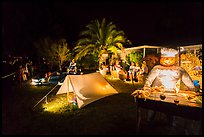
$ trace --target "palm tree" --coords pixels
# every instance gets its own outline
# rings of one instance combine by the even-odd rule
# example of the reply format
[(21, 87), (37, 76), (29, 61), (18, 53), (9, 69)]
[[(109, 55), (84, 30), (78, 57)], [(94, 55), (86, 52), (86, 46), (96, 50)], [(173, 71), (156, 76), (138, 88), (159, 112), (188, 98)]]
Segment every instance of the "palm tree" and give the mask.
[(104, 17), (101, 23), (97, 20), (92, 20), (91, 23), (86, 26), (87, 29), (81, 32), (80, 32), (79, 36), (81, 37), (76, 43), (74, 50), (76, 54), (75, 59), (77, 60), (88, 55), (98, 56), (98, 60), (100, 64), (100, 62), (104, 53), (112, 53), (116, 55), (117, 55), (117, 50), (123, 48), (123, 44), (126, 41), (125, 34), (123, 31), (119, 30), (116, 29), (116, 25), (111, 22), (107, 23), (105, 18)]

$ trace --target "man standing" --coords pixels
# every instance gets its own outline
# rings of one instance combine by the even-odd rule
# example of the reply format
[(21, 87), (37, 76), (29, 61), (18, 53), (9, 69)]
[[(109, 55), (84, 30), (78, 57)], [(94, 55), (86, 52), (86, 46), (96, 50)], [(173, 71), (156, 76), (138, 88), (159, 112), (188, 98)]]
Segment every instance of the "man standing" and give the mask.
[(67, 71), (68, 71), (68, 74), (76, 74), (77, 73), (77, 69), (76, 64), (74, 59), (71, 60), (73, 61), (71, 61)]

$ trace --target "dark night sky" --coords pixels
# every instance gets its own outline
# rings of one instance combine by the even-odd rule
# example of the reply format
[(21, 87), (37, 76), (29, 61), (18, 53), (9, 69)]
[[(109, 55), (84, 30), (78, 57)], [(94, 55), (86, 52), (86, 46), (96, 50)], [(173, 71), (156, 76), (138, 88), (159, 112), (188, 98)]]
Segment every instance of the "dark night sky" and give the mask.
[(151, 2), (153, 3), (138, 2), (71, 2), (62, 3), (64, 2), (45, 2), (41, 3), (37, 2), (2, 2), (2, 8), (3, 12), (2, 17), (3, 50), (4, 54), (8, 54), (9, 52), (13, 52), (17, 54), (25, 55), (34, 53), (32, 47), (32, 43), (40, 38), (47, 36), (55, 38), (60, 37), (65, 37), (70, 45), (78, 39), (78, 35), (92, 19), (98, 19), (101, 21), (104, 16), (108, 22), (112, 21), (119, 29), (123, 30), (128, 38), (135, 46), (140, 45), (172, 45), (172, 46), (202, 43), (202, 2), (191, 2), (176, 2), (172, 3), (168, 2)]

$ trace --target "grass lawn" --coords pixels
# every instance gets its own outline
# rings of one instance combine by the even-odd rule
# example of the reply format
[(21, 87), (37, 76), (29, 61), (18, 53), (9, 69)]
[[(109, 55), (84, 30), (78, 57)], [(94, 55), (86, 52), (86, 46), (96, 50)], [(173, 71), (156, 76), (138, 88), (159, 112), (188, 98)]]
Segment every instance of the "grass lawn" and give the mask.
[[(47, 102), (44, 100), (38, 105), (33, 109), (32, 109), (35, 104), (55, 86), (41, 86), (37, 87), (33, 86), (28, 86), (27, 83), (23, 83), (22, 87), (14, 86), (10, 83), (3, 83), (2, 116), (2, 134), (5, 135), (23, 135), (58, 135), (62, 134), (71, 135), (111, 135), (150, 134), (174, 134), (173, 129), (161, 126), (155, 126), (151, 127), (145, 125), (145, 121), (140, 131), (136, 131), (136, 109), (133, 97), (130, 94), (135, 90), (144, 86), (136, 83), (126, 82), (116, 79), (111, 80), (109, 75), (106, 77), (107, 81), (120, 93), (114, 95), (103, 98), (88, 105), (80, 109), (74, 107), (67, 104), (66, 94), (56, 95), (56, 93), (60, 86), (59, 86), (48, 95), (47, 100), (48, 104), (44, 103)], [(183, 131), (176, 131), (175, 135), (176, 134), (182, 134)]]

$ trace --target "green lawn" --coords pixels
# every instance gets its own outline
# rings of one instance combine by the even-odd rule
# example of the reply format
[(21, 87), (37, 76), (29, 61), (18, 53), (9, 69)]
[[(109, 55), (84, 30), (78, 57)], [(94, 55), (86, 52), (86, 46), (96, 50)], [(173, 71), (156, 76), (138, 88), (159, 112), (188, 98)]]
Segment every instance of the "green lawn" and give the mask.
[[(135, 89), (139, 89), (143, 86), (136, 83), (126, 82), (116, 79), (111, 80), (109, 75), (105, 79), (120, 93), (114, 95), (103, 98), (88, 105), (80, 109), (76, 107), (71, 106), (67, 104), (66, 94), (56, 95), (56, 91), (60, 88), (58, 87), (52, 92), (48, 95), (47, 99), (48, 105), (44, 99), (39, 105), (32, 109), (35, 104), (54, 87), (42, 86), (37, 87), (33, 86), (28, 86), (25, 82), (21, 88), (16, 88), (8, 87), (10, 94), (3, 94), (2, 111), (2, 134), (7, 135), (11, 134), (18, 135), (16, 134), (33, 135), (54, 135), (58, 134), (75, 135), (109, 135), (114, 134), (118, 135), (123, 134), (121, 135), (138, 134), (150, 134), (155, 133), (166, 134), (167, 132), (172, 133), (174, 132), (168, 129), (161, 131), (161, 127), (148, 127), (144, 125), (141, 131), (136, 132), (136, 109), (133, 97), (130, 95)], [(6, 91), (5, 85), (3, 85), (3, 90)]]

